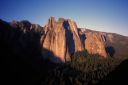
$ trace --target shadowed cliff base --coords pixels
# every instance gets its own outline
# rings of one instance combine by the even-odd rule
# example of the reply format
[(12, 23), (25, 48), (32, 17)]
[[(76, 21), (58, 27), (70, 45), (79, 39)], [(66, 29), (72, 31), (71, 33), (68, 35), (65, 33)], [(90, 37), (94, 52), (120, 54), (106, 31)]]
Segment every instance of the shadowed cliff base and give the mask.
[(105, 49), (107, 54), (109, 55), (107, 56), (113, 57), (115, 53), (115, 50), (113, 46), (107, 46)]

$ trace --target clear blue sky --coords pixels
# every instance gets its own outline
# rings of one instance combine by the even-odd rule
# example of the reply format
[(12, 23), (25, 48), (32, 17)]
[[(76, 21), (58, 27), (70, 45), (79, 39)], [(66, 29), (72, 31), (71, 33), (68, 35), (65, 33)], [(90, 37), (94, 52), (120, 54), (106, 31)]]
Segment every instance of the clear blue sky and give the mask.
[(60, 17), (67, 18), (75, 20), (79, 28), (80, 27), (85, 28), (102, 31), (108, 32), (112, 32), (117, 33), (128, 36), (128, 0), (0, 0), (0, 19), (2, 19), (6, 21), (19, 20), (29, 20), (30, 22), (40, 24), (42, 27), (45, 24), (50, 16), (54, 16), (56, 19)]

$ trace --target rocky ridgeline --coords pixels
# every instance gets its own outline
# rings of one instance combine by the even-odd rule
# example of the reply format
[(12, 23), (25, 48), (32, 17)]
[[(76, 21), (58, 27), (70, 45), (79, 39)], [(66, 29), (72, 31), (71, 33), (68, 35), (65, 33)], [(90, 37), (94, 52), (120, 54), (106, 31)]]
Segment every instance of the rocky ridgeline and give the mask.
[[(54, 62), (64, 62), (71, 61), (71, 57), (75, 52), (79, 51), (88, 50), (86, 51), (90, 54), (96, 54), (101, 56), (105, 58), (105, 57), (109, 56), (113, 57), (114, 56), (128, 56), (127, 49), (128, 51), (128, 39), (127, 37), (112, 33), (109, 33), (94, 31), (88, 29), (78, 28), (76, 24), (73, 20), (69, 19), (60, 18), (56, 21), (54, 17), (50, 17), (46, 25), (43, 27), (37, 24), (33, 24), (28, 21), (24, 20), (19, 22), (17, 21), (13, 21), (9, 23), (7, 23), (1, 20), (0, 21), (1, 35), (4, 34), (4, 36), (12, 38), (14, 34), (10, 29), (7, 28), (15, 29), (14, 28), (18, 30), (19, 33), (15, 33), (15, 35), (20, 33), (21, 34), (19, 38), (23, 38), (22, 39), (18, 39), (19, 41), (23, 46), (20, 47), (23, 48), (27, 47), (28, 44), (29, 46), (29, 42), (33, 43), (33, 42), (37, 44), (38, 43), (40, 43), (40, 46), (42, 50), (41, 53), (44, 58), (52, 60)], [(35, 40), (37, 35), (40, 36), (40, 42)], [(25, 36), (29, 37), (25, 39), (24, 36)], [(5, 28), (5, 30), (9, 30), (11, 31), (4, 31)], [(16, 49), (18, 49), (16, 45)], [(33, 48), (36, 48), (36, 44), (35, 47)], [(30, 41), (27, 41), (28, 39)], [(11, 40), (10, 38), (9, 40)], [(7, 24), (4, 24), (5, 23)], [(7, 26), (8, 25), (10, 26)], [(27, 45), (26, 43), (27, 42)], [(33, 51), (34, 53), (34, 50)]]

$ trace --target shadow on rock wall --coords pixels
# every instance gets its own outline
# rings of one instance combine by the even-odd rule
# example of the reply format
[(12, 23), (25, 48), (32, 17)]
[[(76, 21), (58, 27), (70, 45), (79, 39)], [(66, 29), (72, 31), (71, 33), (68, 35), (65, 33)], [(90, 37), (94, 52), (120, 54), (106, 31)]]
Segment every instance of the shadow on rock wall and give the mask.
[(115, 53), (115, 51), (114, 47), (110, 46), (107, 46), (105, 49), (107, 54), (111, 57), (113, 57)]

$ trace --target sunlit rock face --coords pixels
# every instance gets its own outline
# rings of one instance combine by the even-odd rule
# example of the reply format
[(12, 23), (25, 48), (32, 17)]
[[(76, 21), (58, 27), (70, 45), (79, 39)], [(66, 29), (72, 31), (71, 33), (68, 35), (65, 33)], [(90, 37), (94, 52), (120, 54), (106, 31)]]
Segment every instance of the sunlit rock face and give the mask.
[[(107, 33), (99, 32), (86, 29), (82, 29), (78, 28), (76, 24), (73, 20), (61, 18), (57, 19), (59, 20), (57, 22), (54, 17), (50, 17), (47, 24), (44, 27), (44, 36), (43, 34), (41, 38), (41, 42), (42, 48), (44, 48), (51, 52), (50, 53), (45, 51), (41, 51), (43, 52), (42, 54), (48, 58), (55, 62), (64, 62), (72, 60), (70, 59), (71, 55), (78, 51), (80, 51), (87, 50), (89, 54), (95, 55), (96, 54), (101, 56), (105, 58), (109, 54), (106, 51), (107, 43), (106, 45), (107, 41), (106, 39)], [(51, 56), (53, 57), (50, 57)]]
[(107, 57), (107, 54), (105, 48), (106, 44), (105, 46), (105, 38), (103, 34), (101, 33), (93, 32), (90, 32), (86, 33), (85, 47), (89, 53), (93, 55), (94, 54), (95, 54), (99, 55), (103, 57)]
[[(54, 18), (55, 17), (51, 17), (48, 21), (48, 22), (44, 27), (45, 34), (41, 37), (43, 37), (42, 42), (42, 47), (52, 52), (54, 54), (53, 56), (55, 57), (51, 57), (51, 59), (54, 58), (54, 61), (57, 62), (61, 61), (65, 62), (66, 61), (70, 61), (70, 58), (71, 54), (72, 54), (77, 51), (82, 51), (84, 48), (80, 40), (77, 27), (75, 22), (71, 20), (67, 20), (62, 18), (59, 18), (57, 22)], [(43, 53), (43, 55), (47, 56), (50, 54), (46, 53)], [(56, 56), (56, 60), (55, 58)]]

